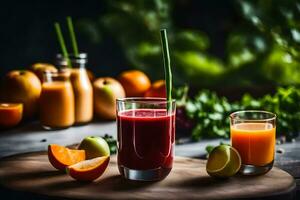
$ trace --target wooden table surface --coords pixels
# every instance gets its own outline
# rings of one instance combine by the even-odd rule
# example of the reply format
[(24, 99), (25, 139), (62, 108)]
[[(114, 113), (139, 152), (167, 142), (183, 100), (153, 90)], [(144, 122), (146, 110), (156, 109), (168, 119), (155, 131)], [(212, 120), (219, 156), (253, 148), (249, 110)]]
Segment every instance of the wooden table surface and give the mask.
[[(71, 128), (58, 131), (47, 131), (42, 129), (38, 122), (32, 122), (34, 123), (24, 124), (14, 129), (5, 131), (5, 130), (0, 131), (0, 158), (21, 153), (40, 151), (46, 150), (48, 144), (55, 143), (63, 145), (69, 145), (80, 142), (85, 136), (96, 135), (102, 136), (105, 134), (116, 136), (116, 127), (115, 122), (94, 122), (84, 126), (72, 127)], [(300, 138), (296, 138), (295, 142), (286, 143), (276, 146), (284, 152), (280, 154), (276, 153), (275, 165), (291, 174), (295, 178), (297, 185), (297, 197), (299, 200), (300, 194)], [(217, 145), (222, 140), (216, 139), (212, 140), (203, 140), (199, 142), (189, 143), (178, 145), (176, 145), (175, 152), (176, 156), (186, 156), (196, 158), (204, 158), (206, 145)]]
[[(46, 151), (14, 155), (0, 160), (0, 187), (18, 192), (10, 193), (10, 198), (18, 199), (24, 196), (30, 196), (34, 199), (47, 199), (49, 198), (58, 200), (65, 199), (91, 200), (114, 199), (157, 199), (161, 200), (166, 199), (193, 199), (202, 200), (217, 199), (221, 200), (230, 199), (242, 199), (246, 200), (261, 199), (279, 199), (294, 200), (295, 184), (293, 177), (286, 172), (276, 167), (264, 176), (258, 176), (246, 177), (237, 175), (228, 179), (215, 179), (209, 176), (206, 171), (206, 160), (175, 156), (173, 168), (167, 178), (161, 181), (153, 182), (138, 182), (125, 180), (120, 176), (117, 165), (116, 155), (111, 155), (109, 166), (103, 175), (98, 179), (93, 182), (85, 183), (76, 181), (64, 173), (58, 171), (49, 163)], [(20, 192), (24, 194), (20, 196)]]

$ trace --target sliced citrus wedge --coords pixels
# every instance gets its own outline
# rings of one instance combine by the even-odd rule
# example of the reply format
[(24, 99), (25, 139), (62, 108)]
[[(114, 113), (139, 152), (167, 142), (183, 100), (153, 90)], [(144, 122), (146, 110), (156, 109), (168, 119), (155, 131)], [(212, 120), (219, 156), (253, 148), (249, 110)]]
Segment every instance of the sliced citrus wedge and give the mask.
[(66, 147), (55, 144), (50, 144), (48, 147), (48, 157), (51, 164), (57, 169), (65, 171), (65, 169), (66, 167), (77, 163), (81, 161), (85, 160), (85, 150), (75, 150), (67, 148)]
[(80, 181), (92, 181), (98, 178), (103, 174), (109, 163), (110, 157), (108, 156), (101, 156), (103, 157), (99, 157), (89, 160), (82, 161), (76, 164), (70, 166), (66, 168), (68, 174), (73, 178)]
[(21, 121), (23, 112), (23, 104), (19, 103), (0, 103), (0, 127), (11, 127), (15, 126)]
[(228, 145), (219, 145), (213, 149), (209, 155), (208, 160), (206, 166), (207, 173), (211, 176), (215, 177), (226, 178), (235, 175), (239, 170), (241, 166), (241, 159), (239, 154), (237, 150), (232, 147)]

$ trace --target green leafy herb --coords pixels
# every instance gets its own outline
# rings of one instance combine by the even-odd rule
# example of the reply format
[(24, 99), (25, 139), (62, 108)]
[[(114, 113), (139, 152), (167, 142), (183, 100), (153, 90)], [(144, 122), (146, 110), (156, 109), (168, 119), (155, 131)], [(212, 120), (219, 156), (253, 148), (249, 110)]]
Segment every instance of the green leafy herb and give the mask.
[(205, 149), (206, 149), (207, 154), (208, 154), (216, 147), (212, 145), (207, 145)]
[(112, 154), (116, 154), (117, 152), (117, 142), (113, 137), (113, 136), (106, 134), (105, 135), (103, 138), (108, 144), (110, 149), (110, 153)]
[[(296, 137), (300, 131), (300, 111), (299, 107), (300, 97), (300, 89), (292, 86), (285, 88), (280, 87), (274, 95), (266, 95), (261, 98), (254, 98), (246, 93), (240, 101), (230, 102), (224, 97), (220, 97), (214, 92), (207, 90), (202, 90), (193, 98), (187, 98), (185, 105), (185, 110), (188, 118), (193, 120), (195, 124), (191, 133), (192, 140), (198, 140), (202, 138), (229, 138), (230, 127), (229, 118), (230, 113), (240, 110), (266, 110), (277, 114), (277, 135), (284, 135), (290, 140), (294, 137)], [(182, 99), (178, 96), (176, 96), (177, 99)]]

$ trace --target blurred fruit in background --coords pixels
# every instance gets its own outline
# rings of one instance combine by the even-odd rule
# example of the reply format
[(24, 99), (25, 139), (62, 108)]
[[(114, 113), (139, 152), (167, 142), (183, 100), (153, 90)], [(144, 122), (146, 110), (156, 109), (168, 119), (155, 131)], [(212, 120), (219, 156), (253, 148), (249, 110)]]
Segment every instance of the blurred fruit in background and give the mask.
[(176, 137), (178, 138), (185, 137), (189, 137), (191, 133), (191, 131), (194, 127), (196, 123), (196, 122), (190, 119), (187, 112), (187, 108), (189, 104), (188, 101), (188, 93), (189, 89), (187, 85), (186, 86), (175, 88), (173, 89), (172, 94), (174, 99), (176, 99)]
[(6, 74), (4, 81), (4, 101), (6, 102), (17, 103), (23, 103), (24, 110), (23, 115), (26, 118), (31, 118), (36, 114), (38, 107), (38, 101), (40, 96), (41, 90), (41, 83), (38, 77), (33, 73), (27, 70), (14, 70)]
[(93, 84), (94, 92), (94, 109), (96, 116), (100, 117), (100, 118), (108, 120), (114, 120), (116, 117), (116, 99), (119, 98), (123, 98), (125, 97), (125, 93), (124, 89), (120, 83), (116, 80), (112, 78), (108, 77), (102, 77), (104, 78), (99, 78), (95, 80)]
[(165, 80), (158, 80), (156, 81), (152, 84), (150, 89), (146, 92), (144, 96), (147, 97), (157, 97), (166, 98), (166, 91)]
[(30, 70), (35, 73), (35, 74), (39, 79), (42, 83), (43, 81), (43, 76), (44, 72), (48, 71), (53, 72), (57, 72), (57, 70), (54, 65), (47, 63), (36, 63), (31, 66)]
[(191, 135), (191, 131), (194, 127), (196, 123), (195, 121), (191, 120), (187, 114), (186, 108), (183, 106), (180, 105), (176, 107), (176, 137), (180, 138), (181, 137), (188, 137)]
[(87, 69), (87, 71), (86, 69), (88, 77), (91, 82), (91, 83), (95, 80), (95, 76), (93, 72), (92, 71)]
[(15, 126), (20, 123), (20, 122), (22, 119), (23, 109), (23, 105), (20, 103), (13, 103), (15, 104), (9, 103), (0, 103), (0, 125), (1, 129), (2, 127), (6, 128)]
[(137, 70), (130, 70), (122, 72), (119, 76), (118, 79), (124, 88), (127, 97), (139, 97), (144, 96), (145, 92), (151, 87), (151, 83), (149, 78), (148, 77), (144, 72)]

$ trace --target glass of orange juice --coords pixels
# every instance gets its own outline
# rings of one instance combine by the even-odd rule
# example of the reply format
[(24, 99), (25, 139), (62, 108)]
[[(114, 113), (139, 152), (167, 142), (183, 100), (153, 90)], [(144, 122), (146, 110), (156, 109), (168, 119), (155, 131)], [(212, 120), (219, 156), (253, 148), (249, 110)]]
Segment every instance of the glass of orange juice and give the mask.
[(240, 173), (244, 175), (255, 175), (264, 174), (268, 172), (273, 166), (275, 150), (276, 130), (276, 115), (270, 112), (264, 111), (249, 110), (247, 111), (241, 111), (235, 112), (230, 115), (230, 124), (231, 144), (239, 153), (241, 157), (242, 161), (242, 165), (240, 169)]
[(40, 98), (40, 117), (41, 123), (44, 128), (48, 130), (53, 130), (67, 128), (73, 125), (75, 121), (75, 113), (74, 96), (72, 86), (70, 80), (70, 72), (66, 70), (61, 70), (57, 72), (46, 71), (44, 74), (44, 80), (42, 86), (42, 90)]

